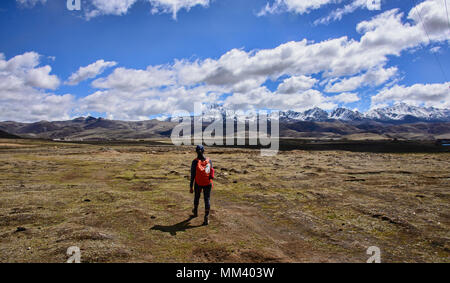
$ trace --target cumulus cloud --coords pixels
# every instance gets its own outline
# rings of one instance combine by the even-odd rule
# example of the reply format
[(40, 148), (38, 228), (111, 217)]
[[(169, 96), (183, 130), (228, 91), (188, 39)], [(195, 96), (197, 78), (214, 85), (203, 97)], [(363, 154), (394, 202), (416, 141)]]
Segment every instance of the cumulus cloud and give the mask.
[[(359, 23), (356, 28), (361, 37), (357, 39), (347, 37), (333, 38), (318, 42), (310, 41), (306, 39), (288, 42), (271, 49), (256, 50), (232, 49), (216, 59), (177, 60), (169, 64), (152, 66), (142, 69), (116, 68), (110, 75), (93, 80), (92, 85), (97, 91), (77, 101), (75, 109), (78, 113), (100, 112), (116, 119), (133, 120), (147, 119), (151, 115), (166, 113), (182, 109), (191, 111), (195, 102), (214, 103), (223, 103), (225, 106), (243, 110), (264, 108), (302, 110), (316, 106), (325, 109), (332, 109), (338, 105), (355, 102), (361, 98), (354, 91), (361, 87), (385, 85), (385, 89), (372, 99), (372, 103), (380, 104), (398, 100), (437, 104), (444, 104), (444, 98), (450, 101), (442, 92), (449, 89), (427, 89), (429, 95), (414, 88), (414, 91), (404, 91), (408, 87), (392, 86), (398, 82), (391, 80), (398, 73), (397, 67), (387, 67), (390, 57), (399, 56), (406, 50), (418, 47), (445, 43), (450, 40), (450, 30), (444, 27), (448, 24), (445, 13), (437, 13), (442, 7), (434, 0), (419, 4), (422, 19), (416, 18), (413, 9), (406, 18), (398, 9), (386, 11), (371, 19)], [(17, 89), (19, 93), (25, 93), (23, 84), (37, 97), (50, 96), (39, 89), (54, 89), (60, 82), (50, 74), (51, 70), (49, 66), (40, 67), (37, 54), (23, 54), (7, 61), (0, 56), (0, 69), (10, 73), (0, 79), (0, 87), (1, 91)], [(89, 72), (80, 70), (91, 69), (87, 65), (76, 72), (72, 78), (74, 82), (85, 77), (97, 76), (97, 71)], [(71, 97), (67, 96), (66, 100), (56, 96), (65, 103), (60, 113), (53, 117), (61, 117), (67, 110)], [(270, 90), (264, 84), (269, 81), (276, 82), (282, 79), (275, 92)], [(334, 96), (327, 96), (316, 88), (324, 86), (324, 91), (338, 93)], [(26, 70), (18, 75), (13, 75), (11, 70)], [(423, 28), (422, 21), (426, 28), (428, 37)], [(30, 117), (42, 117), (36, 115)]]
[[(254, 52), (249, 52), (239, 49), (233, 49), (216, 60), (209, 59), (192, 63), (186, 62), (178, 62), (178, 70), (186, 68), (189, 72), (183, 72), (187, 78), (198, 82), (202, 81), (214, 85), (226, 85), (235, 84), (244, 80), (253, 79), (261, 77), (275, 79), (283, 75), (296, 76), (323, 73), (324, 78), (350, 76), (368, 72), (363, 76), (362, 81), (366, 81), (375, 75), (383, 75), (382, 81), (396, 72), (396, 68), (383, 69), (382, 67), (388, 62), (388, 56), (399, 56), (403, 50), (428, 43), (428, 39), (419, 23), (413, 25), (402, 22), (403, 14), (396, 10), (390, 10), (368, 21), (364, 21), (358, 24), (357, 29), (362, 35), (359, 41), (345, 37), (331, 39), (316, 43), (305, 40), (288, 42), (272, 49), (267, 49)], [(431, 41), (441, 41), (450, 38), (450, 31), (430, 34)], [(446, 22), (442, 15), (439, 21)]]
[(59, 86), (60, 82), (56, 75), (50, 75), (50, 73), (52, 69), (50, 66), (44, 66), (44, 67), (32, 69), (28, 70), (28, 71), (26, 75), (26, 80), (29, 85), (33, 87), (45, 89), (55, 89)]
[(325, 92), (345, 92), (352, 91), (364, 86), (377, 86), (383, 84), (394, 76), (395, 76), (398, 70), (395, 66), (387, 69), (381, 68), (372, 69), (368, 71), (361, 75), (351, 77), (340, 80), (334, 83), (329, 83), (325, 88)]
[(293, 76), (284, 80), (281, 84), (279, 84), (277, 92), (281, 93), (290, 94), (305, 90), (311, 89), (318, 81), (319, 80), (309, 77), (305, 76), (301, 75), (303, 76)]
[(60, 82), (57, 76), (50, 74), (51, 70), (51, 66), (44, 66), (40, 67), (39, 54), (32, 52), (28, 52), (6, 60), (4, 54), (0, 54), (0, 120), (32, 121), (43, 120), (47, 120), (68, 119), (70, 111), (73, 106), (73, 96), (69, 94), (63, 95), (56, 95), (46, 91), (53, 90), (59, 86)]
[(360, 99), (356, 93), (352, 93), (346, 92), (335, 96), (333, 96), (329, 100), (343, 103), (351, 103), (359, 101)]
[(139, 91), (123, 89), (109, 89), (96, 92), (80, 100), (76, 110), (78, 112), (84, 112), (95, 111), (100, 113), (104, 113), (111, 118), (125, 120), (147, 120), (149, 116), (164, 113), (172, 113), (178, 110), (194, 111), (194, 103), (198, 102), (203, 103), (213, 103), (218, 102), (225, 89), (218, 87), (215, 88), (202, 86), (194, 87), (172, 86), (161, 89), (143, 89)]
[(110, 89), (118, 89), (128, 91), (137, 91), (145, 89), (166, 86), (174, 84), (174, 71), (162, 66), (150, 66), (145, 70), (141, 70), (121, 68), (116, 68), (111, 75), (105, 78), (98, 79), (93, 82), (92, 85), (97, 88)]
[(224, 104), (228, 108), (244, 110), (257, 109), (267, 109), (292, 110), (301, 111), (315, 107), (319, 107), (323, 109), (328, 110), (338, 107), (330, 98), (323, 95), (320, 91), (312, 89), (292, 94), (281, 94), (274, 92), (272, 92), (265, 87), (261, 87), (246, 93), (235, 93), (225, 99)]
[(101, 15), (122, 15), (126, 14), (131, 7), (137, 0), (91, 0), (87, 9), (86, 14), (86, 18), (89, 19)]
[(45, 89), (55, 89), (59, 86), (60, 82), (56, 75), (50, 75), (51, 67), (49, 66), (38, 67), (40, 55), (34, 52), (28, 52), (21, 55), (18, 55), (6, 61), (3, 54), (0, 58), (0, 72), (2, 79), (5, 89), (8, 85), (4, 84), (7, 81), (11, 82), (9, 88), (16, 89), (31, 87)]
[(326, 96), (318, 90), (312, 89), (305, 90), (294, 93), (284, 93), (272, 92), (265, 87), (261, 87), (251, 91), (248, 93), (235, 93), (225, 99), (224, 105), (229, 108), (246, 110), (253, 109), (267, 109), (290, 110), (302, 111), (316, 107), (326, 110), (330, 110), (335, 108), (341, 103), (345, 104), (359, 101), (360, 99), (356, 93), (343, 93), (333, 96)]
[(428, 0), (419, 4), (409, 11), (408, 18), (412, 20), (418, 24), (423, 24), (423, 28), (432, 36), (435, 37), (442, 33), (444, 37), (450, 33), (448, 22), (447, 14), (442, 9), (442, 0)]
[(396, 85), (390, 88), (382, 90), (371, 99), (373, 105), (384, 104), (395, 102), (402, 102), (413, 105), (420, 106), (418, 105), (432, 106), (440, 108), (450, 108), (450, 82), (439, 84), (415, 84), (409, 87), (400, 85)]
[(89, 65), (84, 67), (80, 67), (76, 72), (71, 75), (66, 83), (66, 84), (71, 85), (76, 85), (85, 80), (94, 78), (101, 74), (108, 68), (113, 67), (117, 65), (117, 63), (113, 61), (109, 61), (99, 60)]
[[(83, 106), (85, 110), (111, 113), (115, 116), (140, 118), (162, 112), (167, 113), (175, 109), (187, 109), (194, 101), (211, 102), (222, 102), (227, 106), (242, 110), (254, 108), (289, 109), (300, 110), (316, 106), (326, 109), (335, 108), (337, 103), (351, 103), (359, 100), (358, 95), (350, 92), (364, 86), (379, 86), (389, 81), (398, 72), (396, 67), (385, 67), (391, 56), (400, 56), (403, 51), (422, 45), (429, 44), (428, 39), (420, 23), (411, 18), (411, 22), (406, 22), (402, 13), (395, 9), (383, 13), (371, 19), (357, 24), (357, 30), (361, 35), (359, 40), (343, 37), (317, 42), (303, 40), (284, 43), (274, 48), (255, 51), (246, 51), (242, 49), (232, 49), (217, 59), (178, 60), (171, 64), (149, 67), (141, 70), (118, 68), (110, 75), (96, 80), (92, 85), (103, 90), (85, 98)], [(429, 31), (431, 42), (438, 42), (450, 39), (450, 32), (440, 30), (441, 22), (446, 22), (445, 14), (437, 18), (428, 15), (436, 15), (434, 11), (440, 8), (433, 0), (430, 8), (422, 12), (422, 18), (437, 31)], [(314, 88), (319, 80), (328, 82), (324, 91), (341, 93), (335, 96), (326, 96)], [(269, 80), (275, 82), (280, 78), (284, 78), (274, 93), (263, 84)], [(222, 94), (228, 94), (223, 100), (218, 100)]]

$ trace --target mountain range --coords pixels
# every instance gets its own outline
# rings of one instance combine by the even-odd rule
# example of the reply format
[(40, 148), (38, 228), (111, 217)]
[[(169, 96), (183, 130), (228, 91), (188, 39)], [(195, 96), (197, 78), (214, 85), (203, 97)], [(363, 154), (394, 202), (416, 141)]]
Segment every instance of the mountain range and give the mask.
[[(430, 107), (418, 107), (401, 103), (393, 106), (375, 109), (364, 113), (344, 108), (338, 108), (330, 113), (319, 108), (310, 109), (302, 112), (292, 111), (280, 111), (280, 137), (302, 138), (386, 139), (446, 139), (450, 138), (450, 110)], [(173, 128), (178, 123), (174, 119), (166, 118), (158, 120), (138, 121), (121, 121), (90, 117), (82, 117), (71, 120), (65, 121), (43, 121), (32, 123), (25, 123), (10, 121), (0, 122), (0, 137), (17, 137), (62, 140), (120, 140), (131, 139), (136, 140), (169, 137)], [(227, 114), (232, 115), (237, 114), (233, 110), (227, 109), (220, 105), (215, 104), (210, 106), (203, 112), (204, 128), (219, 115)]]
[[(373, 121), (385, 123), (393, 123), (430, 122), (450, 122), (450, 109), (440, 109), (432, 107), (422, 107), (412, 106), (404, 103), (400, 103), (395, 105), (387, 107), (374, 109), (370, 110), (364, 114), (356, 110), (352, 110), (345, 108), (338, 108), (331, 112), (328, 112), (317, 107), (302, 112), (292, 111), (280, 111), (280, 119), (283, 121), (305, 121), (320, 122), (337, 120), (340, 121)], [(235, 112), (217, 104), (213, 104), (203, 112), (203, 116), (208, 120), (213, 120), (217, 114), (226, 115), (235, 115)], [(171, 120), (166, 118), (166, 122)]]

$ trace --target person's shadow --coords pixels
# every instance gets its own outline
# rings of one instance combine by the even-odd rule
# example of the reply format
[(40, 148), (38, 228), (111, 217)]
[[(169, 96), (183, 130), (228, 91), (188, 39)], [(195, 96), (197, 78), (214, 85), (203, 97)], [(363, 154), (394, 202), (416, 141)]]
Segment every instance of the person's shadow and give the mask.
[(175, 236), (177, 232), (184, 232), (187, 230), (201, 227), (204, 225), (198, 225), (194, 226), (190, 224), (190, 221), (195, 218), (191, 216), (189, 218), (179, 223), (170, 226), (156, 225), (151, 228), (151, 230), (156, 230), (169, 233), (173, 236)]

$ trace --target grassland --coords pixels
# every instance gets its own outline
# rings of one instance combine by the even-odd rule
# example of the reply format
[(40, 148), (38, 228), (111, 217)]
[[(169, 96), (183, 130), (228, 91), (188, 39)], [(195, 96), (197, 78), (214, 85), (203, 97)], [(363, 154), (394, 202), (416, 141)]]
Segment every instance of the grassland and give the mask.
[(213, 160), (217, 175), (213, 192), (211, 226), (201, 226), (202, 218), (188, 219), (193, 205), (188, 185), (190, 163), (195, 156), (191, 147), (176, 147), (151, 143), (131, 144), (76, 144), (26, 140), (0, 140), (0, 262), (66, 262), (66, 249), (73, 245), (81, 248), (83, 262), (363, 262), (367, 261), (366, 249), (370, 246), (380, 246), (382, 262), (450, 262), (450, 153), (374, 153), (326, 150), (320, 151), (289, 150), (270, 158), (261, 157), (258, 150), (247, 149), (207, 148), (207, 155)]

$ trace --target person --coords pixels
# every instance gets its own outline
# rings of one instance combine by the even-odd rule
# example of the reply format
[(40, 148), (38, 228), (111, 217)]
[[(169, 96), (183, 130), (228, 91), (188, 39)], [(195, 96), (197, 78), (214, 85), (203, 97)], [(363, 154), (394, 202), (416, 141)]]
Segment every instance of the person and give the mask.
[(198, 209), (201, 193), (203, 192), (205, 207), (205, 213), (203, 225), (209, 225), (208, 218), (210, 211), (210, 199), (212, 187), (213, 187), (214, 171), (211, 160), (205, 157), (204, 152), (204, 148), (201, 144), (196, 147), (197, 158), (192, 161), (191, 167), (190, 190), (191, 194), (195, 193), (194, 198), (194, 208), (192, 211), (194, 218), (198, 216)]

